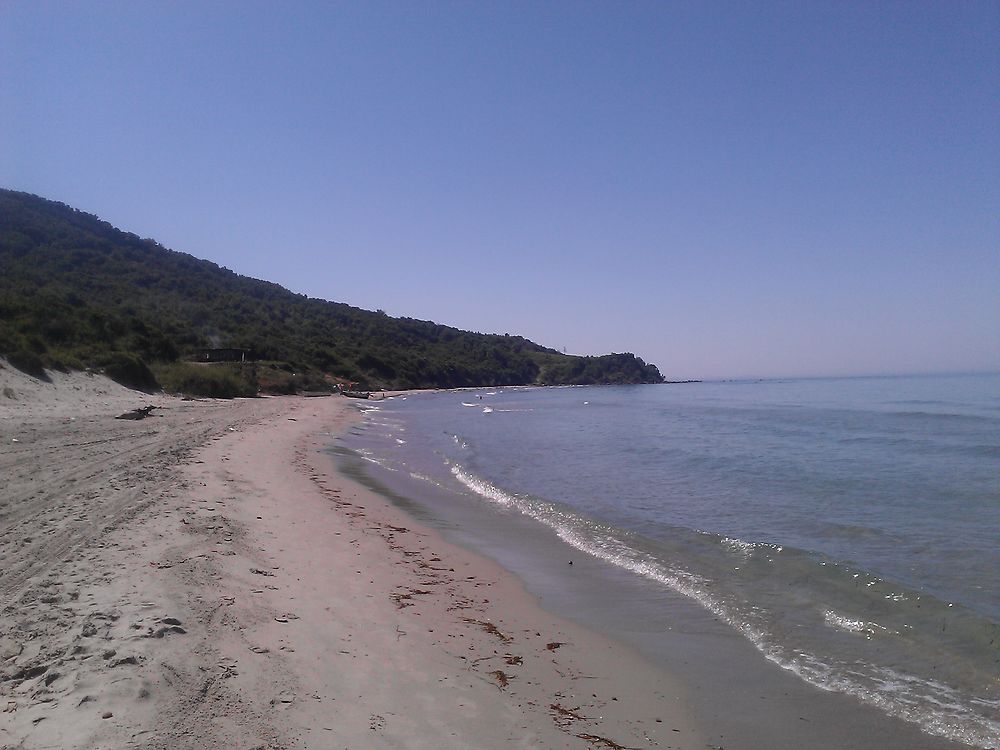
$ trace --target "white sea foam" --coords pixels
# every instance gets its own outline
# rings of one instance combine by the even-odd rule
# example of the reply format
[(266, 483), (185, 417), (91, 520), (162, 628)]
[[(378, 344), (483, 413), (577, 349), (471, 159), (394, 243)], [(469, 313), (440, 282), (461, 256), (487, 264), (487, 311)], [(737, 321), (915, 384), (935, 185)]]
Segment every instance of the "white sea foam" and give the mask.
[(824, 614), (824, 621), (828, 626), (842, 631), (863, 634), (869, 639), (881, 633), (888, 633), (892, 631), (877, 623), (869, 621), (854, 619), (831, 610), (827, 610)]
[(754, 550), (755, 544), (739, 539), (726, 537), (721, 540), (722, 544), (727, 547), (730, 551), (738, 554), (744, 559), (748, 559)]
[[(548, 503), (506, 491), (454, 464), (450, 470), (457, 480), (478, 495), (507, 508), (513, 509), (550, 527), (560, 539), (580, 551), (660, 583), (697, 602), (741, 633), (769, 660), (822, 690), (848, 693), (888, 714), (920, 725), (926, 732), (983, 748), (1000, 747), (1000, 723), (983, 715), (971, 713), (957, 692), (945, 685), (869, 664), (830, 664), (803, 650), (785, 648), (763, 627), (755, 623), (751, 616), (711, 595), (711, 582), (688, 571), (672, 567), (630, 546), (606, 526), (597, 525)], [(889, 632), (882, 626), (845, 617), (829, 610), (824, 618), (829, 626), (859, 633)], [(735, 553), (748, 554), (755, 545), (728, 538), (725, 542)], [(777, 545), (765, 545), (781, 551)]]
[(824, 614), (824, 621), (829, 625), (835, 628), (848, 632), (853, 632), (862, 633), (868, 631), (868, 625), (865, 621), (852, 619), (837, 613), (832, 610), (827, 610)]
[(364, 456), (360, 456), (365, 460), (378, 466), (386, 470), (396, 472), (397, 470), (384, 461), (380, 459), (370, 456)]
[[(736, 538), (724, 537), (719, 541), (730, 552), (738, 556), (744, 561), (749, 561), (754, 554), (759, 551), (766, 554), (782, 552), (783, 547), (779, 545), (762, 542), (751, 542)], [(773, 563), (773, 558), (768, 556), (767, 560)]]

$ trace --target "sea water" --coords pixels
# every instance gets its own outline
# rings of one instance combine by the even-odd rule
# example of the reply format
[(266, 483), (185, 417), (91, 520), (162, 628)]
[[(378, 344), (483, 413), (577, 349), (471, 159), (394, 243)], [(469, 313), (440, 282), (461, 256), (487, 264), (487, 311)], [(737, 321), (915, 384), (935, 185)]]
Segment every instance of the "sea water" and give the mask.
[[(629, 575), (688, 597), (751, 642), (763, 656), (820, 688), (851, 694), (893, 716), (919, 724), (925, 731), (981, 747), (1000, 747), (1000, 375), (742, 381), (674, 385), (488, 389), (415, 395), (365, 405), (366, 426), (348, 437), (346, 451), (449, 496), (451, 508), (485, 506), (551, 530), (574, 554), (590, 556)], [(448, 514), (445, 506), (423, 512)]]

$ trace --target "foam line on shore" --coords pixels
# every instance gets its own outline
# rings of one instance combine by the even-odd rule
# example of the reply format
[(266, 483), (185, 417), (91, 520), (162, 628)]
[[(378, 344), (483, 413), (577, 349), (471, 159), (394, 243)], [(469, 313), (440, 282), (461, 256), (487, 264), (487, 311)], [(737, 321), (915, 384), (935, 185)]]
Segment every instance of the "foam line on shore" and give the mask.
[[(561, 540), (576, 550), (665, 586), (691, 599), (727, 623), (749, 641), (768, 660), (818, 688), (851, 695), (889, 715), (918, 725), (927, 733), (981, 748), (1000, 747), (1000, 724), (985, 714), (1000, 711), (1000, 705), (982, 701), (973, 706), (966, 705), (957, 691), (939, 681), (922, 679), (891, 668), (868, 664), (830, 664), (805, 650), (785, 648), (762, 626), (755, 623), (750, 613), (740, 611), (711, 593), (711, 583), (695, 573), (668, 564), (633, 547), (609, 526), (591, 521), (544, 500), (507, 491), (453, 463), (449, 469), (457, 481), (476, 495), (502, 507), (514, 510), (551, 528)], [(849, 632), (877, 634), (889, 632), (877, 623), (854, 621), (829, 610), (824, 616), (828, 625)], [(724, 537), (719, 541), (736, 554), (746, 557), (758, 548), (756, 544)], [(760, 545), (780, 551), (776, 545)], [(860, 678), (861, 667), (864, 671), (864, 683)]]

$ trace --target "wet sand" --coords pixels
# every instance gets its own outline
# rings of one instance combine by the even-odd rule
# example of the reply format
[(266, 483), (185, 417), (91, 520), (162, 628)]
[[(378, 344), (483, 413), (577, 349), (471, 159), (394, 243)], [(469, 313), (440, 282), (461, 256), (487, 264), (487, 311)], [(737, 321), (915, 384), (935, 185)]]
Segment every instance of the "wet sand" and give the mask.
[[(32, 748), (306, 748), (627, 747), (702, 748), (712, 746), (692, 720), (684, 688), (628, 647), (544, 612), (513, 575), (422, 527), (378, 495), (336, 472), (324, 448), (358, 416), (348, 399), (287, 397), (230, 401), (190, 401), (139, 394), (86, 374), (53, 375), (53, 384), (39, 383), (8, 368), (0, 370), (0, 726), (0, 746)], [(116, 420), (114, 416), (148, 404), (158, 407), (144, 420)]]

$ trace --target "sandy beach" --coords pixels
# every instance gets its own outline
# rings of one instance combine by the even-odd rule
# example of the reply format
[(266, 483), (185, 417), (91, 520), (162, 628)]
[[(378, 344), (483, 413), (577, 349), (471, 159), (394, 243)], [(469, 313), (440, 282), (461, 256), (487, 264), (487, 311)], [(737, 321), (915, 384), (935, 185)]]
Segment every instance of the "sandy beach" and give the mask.
[[(542, 611), (511, 574), (422, 528), (379, 496), (337, 473), (324, 448), (359, 416), (348, 399), (287, 397), (226, 401), (191, 401), (130, 391), (95, 375), (52, 373), (52, 383), (40, 383), (5, 366), (0, 378), (0, 745), (13, 748), (468, 748), (716, 747), (694, 727), (681, 686), (626, 647)], [(142, 421), (114, 418), (144, 405), (157, 407)]]

